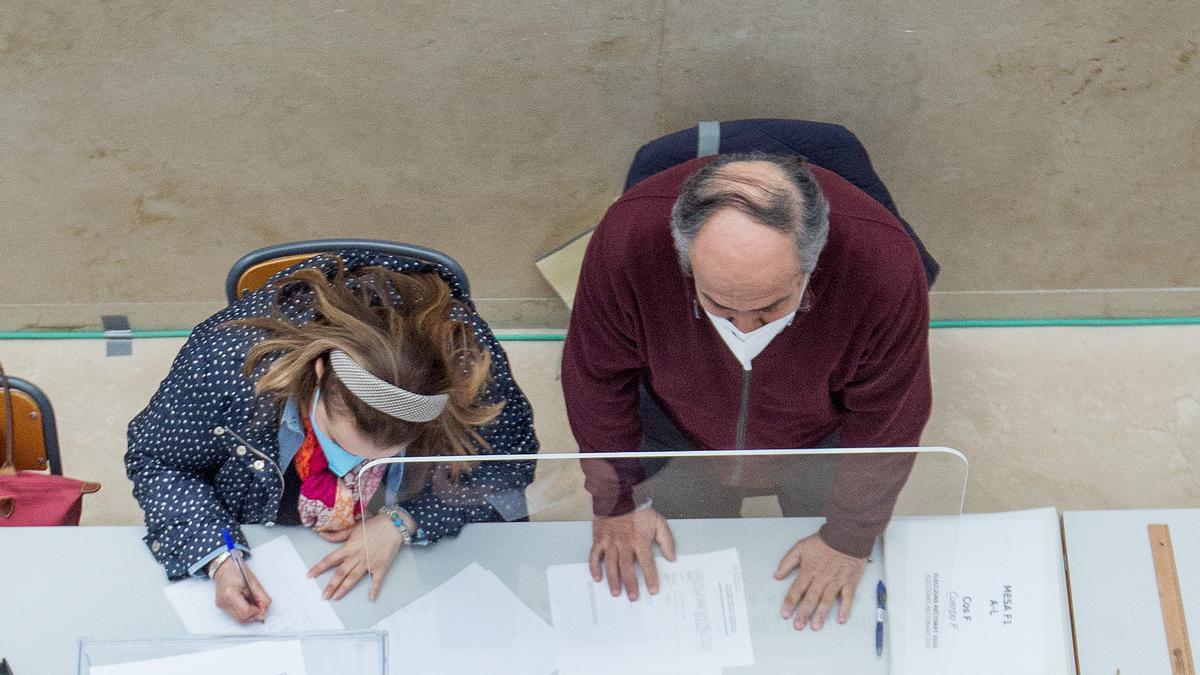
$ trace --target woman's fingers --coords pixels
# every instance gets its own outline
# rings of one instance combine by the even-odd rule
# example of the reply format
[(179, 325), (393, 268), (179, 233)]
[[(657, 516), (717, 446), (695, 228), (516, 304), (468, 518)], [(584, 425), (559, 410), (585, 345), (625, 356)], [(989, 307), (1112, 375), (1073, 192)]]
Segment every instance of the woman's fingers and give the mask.
[(250, 589), (254, 604), (257, 608), (258, 620), (265, 620), (268, 609), (272, 602), (269, 595), (259, 581), (248, 568), (247, 571), (247, 578), (250, 583)]
[(231, 586), (226, 586), (218, 590), (217, 605), (239, 623), (246, 624), (258, 619), (260, 609), (252, 604), (241, 589)]
[(348, 560), (339, 567), (326, 590), (327, 599), (340, 600), (353, 588), (364, 575), (366, 571), (366, 564), (361, 560)]
[(327, 555), (309, 570), (308, 575), (309, 578), (314, 578), (318, 576), (340, 564), (346, 555), (345, 546), (342, 546)]
[(371, 587), (368, 595), (368, 599), (373, 602), (378, 598), (385, 577), (391, 565), (385, 566), (371, 575)]

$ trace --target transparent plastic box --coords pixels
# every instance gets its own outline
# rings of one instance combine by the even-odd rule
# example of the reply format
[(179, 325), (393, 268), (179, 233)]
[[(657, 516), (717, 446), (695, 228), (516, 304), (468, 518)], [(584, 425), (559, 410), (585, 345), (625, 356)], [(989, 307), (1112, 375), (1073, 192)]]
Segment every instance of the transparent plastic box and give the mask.
[(300, 641), (303, 650), (306, 675), (340, 675), (346, 673), (361, 675), (386, 675), (388, 671), (386, 632), (371, 630), (346, 630), (340, 631), (234, 636), (192, 636), (176, 638), (144, 640), (107, 640), (87, 638), (80, 639), (78, 675), (90, 675), (96, 667), (140, 662), (233, 647), (258, 642), (283, 641)]

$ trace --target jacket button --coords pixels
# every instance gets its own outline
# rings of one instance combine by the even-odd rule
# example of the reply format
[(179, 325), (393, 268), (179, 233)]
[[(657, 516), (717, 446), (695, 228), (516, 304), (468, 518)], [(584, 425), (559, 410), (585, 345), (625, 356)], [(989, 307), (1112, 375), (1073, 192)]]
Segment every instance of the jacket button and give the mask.
[(235, 451), (238, 456), (244, 456), (247, 452), (246, 446), (242, 445), (237, 446)]
[(158, 553), (161, 549), (162, 545), (161, 542), (156, 541), (151, 544), (151, 549), (154, 553)]
[(252, 464), (253, 469), (257, 471), (261, 471), (265, 466), (264, 460), (258, 459), (260, 460), (255, 460)]

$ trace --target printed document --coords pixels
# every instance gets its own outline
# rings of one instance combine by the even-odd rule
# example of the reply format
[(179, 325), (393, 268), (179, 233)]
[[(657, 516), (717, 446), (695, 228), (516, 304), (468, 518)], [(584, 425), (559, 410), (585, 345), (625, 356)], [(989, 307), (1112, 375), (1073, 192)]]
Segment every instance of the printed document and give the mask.
[(555, 670), (553, 631), (547, 622), (528, 607), (494, 574), (473, 562), (453, 577), (425, 595), (379, 622), (374, 628), (388, 632), (391, 674), (398, 675), (413, 673), (434, 673), (450, 675), (487, 673), (497, 675), (547, 675)]
[(979, 675), (1007, 675), (1011, 673), (1073, 673), (1057, 512), (1053, 508), (1005, 513), (965, 514), (959, 517), (895, 519), (885, 534), (885, 568), (889, 597), (888, 628), (894, 673), (902, 674), (971, 673)]
[(242, 644), (235, 646), (187, 654), (112, 665), (90, 666), (88, 672), (92, 675), (160, 675), (164, 673), (175, 675), (209, 675), (216, 672), (225, 675), (306, 675), (301, 641), (295, 640), (269, 640)]
[(678, 673), (691, 672), (714, 672), (723, 667), (754, 665), (740, 555), (733, 548), (710, 553), (678, 556), (675, 563), (655, 559), (661, 587), (655, 596), (646, 591), (645, 580), (639, 577), (639, 600), (631, 602), (624, 593), (613, 598), (606, 580), (594, 583), (586, 563), (550, 566), (546, 571), (554, 626), (558, 638), (560, 672), (564, 674), (614, 672)]
[(322, 590), (317, 580), (307, 578), (308, 569), (287, 536), (281, 536), (255, 548), (246, 562), (272, 599), (265, 622), (242, 625), (214, 605), (215, 595), (213, 582), (209, 579), (191, 578), (175, 582), (164, 588), (167, 598), (188, 632), (194, 634), (278, 633), (344, 629), (343, 624), (328, 602), (321, 598)]

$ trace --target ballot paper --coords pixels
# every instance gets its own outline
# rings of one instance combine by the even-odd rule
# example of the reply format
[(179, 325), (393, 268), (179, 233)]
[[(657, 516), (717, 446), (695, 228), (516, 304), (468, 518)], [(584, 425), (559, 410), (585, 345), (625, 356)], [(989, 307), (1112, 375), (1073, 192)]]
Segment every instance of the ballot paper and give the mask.
[(885, 570), (889, 596), (888, 629), (894, 673), (922, 675), (969, 672), (976, 675), (1007, 675), (1011, 673), (1043, 673), (1050, 675), (1074, 673), (1057, 511), (1051, 508), (1004, 513), (964, 514), (960, 517), (896, 519), (885, 533)]
[(678, 556), (675, 563), (655, 559), (661, 587), (655, 596), (647, 592), (644, 579), (639, 578), (639, 600), (631, 602), (624, 593), (613, 598), (606, 580), (594, 583), (585, 563), (549, 566), (547, 573), (552, 615), (559, 646), (560, 672), (566, 675), (590, 673), (712, 673), (728, 667), (754, 664), (740, 556), (733, 548), (710, 553)]
[(89, 666), (89, 675), (160, 675), (167, 673), (174, 675), (210, 675), (215, 672), (224, 675), (302, 675), (306, 673), (301, 642), (297, 640), (272, 640), (241, 644), (236, 646), (120, 664)]
[(547, 675), (555, 670), (554, 633), (548, 623), (529, 608), (494, 574), (473, 562), (449, 580), (376, 624), (375, 628), (388, 632), (391, 674), (430, 673), (449, 675), (487, 673), (491, 675)]
[(328, 602), (321, 598), (322, 590), (316, 580), (307, 578), (308, 568), (303, 562), (291, 541), (284, 535), (254, 548), (247, 564), (272, 599), (265, 621), (241, 625), (215, 605), (214, 585), (210, 579), (192, 578), (172, 583), (165, 588), (167, 598), (188, 632), (194, 634), (227, 634), (296, 632), (344, 629), (343, 624)]

